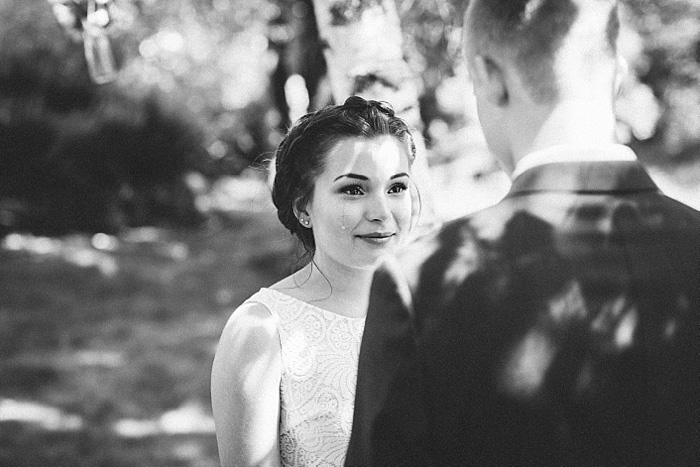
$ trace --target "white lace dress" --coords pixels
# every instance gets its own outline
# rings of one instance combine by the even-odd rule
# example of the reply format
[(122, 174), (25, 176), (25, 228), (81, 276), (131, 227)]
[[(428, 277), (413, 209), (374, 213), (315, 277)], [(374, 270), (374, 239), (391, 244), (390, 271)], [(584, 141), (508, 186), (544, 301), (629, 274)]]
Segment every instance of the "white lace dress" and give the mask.
[(272, 289), (263, 288), (248, 300), (265, 305), (277, 321), (280, 336), (282, 372), (280, 390), (281, 407), (280, 422), (280, 447), (282, 464), (287, 467), (326, 466), (330, 467), (343, 466), (347, 451), (352, 424), (359, 350), (365, 323), (365, 318), (349, 318), (322, 309)]

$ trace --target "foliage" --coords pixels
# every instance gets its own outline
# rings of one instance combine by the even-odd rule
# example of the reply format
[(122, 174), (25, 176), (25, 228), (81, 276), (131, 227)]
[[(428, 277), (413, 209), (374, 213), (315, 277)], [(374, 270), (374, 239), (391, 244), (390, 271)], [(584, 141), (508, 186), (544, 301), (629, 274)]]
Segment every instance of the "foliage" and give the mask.
[(380, 0), (346, 0), (342, 1), (336, 1), (331, 7), (330, 11), (332, 19), (331, 24), (335, 26), (342, 26), (358, 20), (364, 10), (370, 7), (379, 5), (381, 4)]
[(650, 86), (662, 108), (662, 113), (653, 142), (655, 148), (661, 149), (658, 164), (670, 160), (698, 159), (700, 152), (700, 2), (693, 0), (625, 0), (631, 23), (642, 38), (642, 47), (640, 59), (634, 65), (634, 71), (642, 82)]
[(68, 113), (52, 112), (43, 108), (38, 115), (23, 115), (19, 111), (0, 130), (7, 151), (0, 176), (0, 194), (5, 200), (5, 223), (8, 228), (58, 235), (77, 230), (97, 232), (115, 232), (125, 227), (148, 224), (163, 225), (195, 225), (203, 219), (193, 205), (194, 200), (182, 177), (183, 172), (197, 167), (202, 150), (198, 146), (199, 137), (193, 127), (173, 114), (168, 114), (154, 97), (137, 103), (127, 97), (99, 96), (100, 105)]
[(421, 73), (426, 89), (434, 91), (444, 79), (455, 75), (456, 68), (461, 63), (462, 17), (468, 3), (457, 0), (397, 0), (407, 49), (411, 52), (411, 58), (417, 71)]
[(16, 229), (54, 235), (73, 231), (114, 232), (125, 227), (141, 225), (197, 225), (203, 218), (196, 208), (194, 194), (185, 181), (189, 171), (198, 171), (212, 178), (240, 172), (264, 154), (269, 154), (276, 141), (276, 113), (266, 96), (267, 76), (276, 58), (274, 53), (266, 55), (268, 40), (259, 30), (276, 10), (260, 2), (214, 2), (206, 4), (186, 2), (121, 1), (108, 28), (121, 69), (118, 82), (100, 87), (90, 81), (78, 34), (64, 34), (45, 0), (13, 0), (0, 4), (0, 138), (4, 145), (0, 160), (0, 236)]
[(14, 1), (0, 5), (0, 64), (0, 140), (4, 143), (0, 159), (0, 235), (12, 230), (25, 230), (55, 235), (78, 230), (114, 232), (120, 228), (148, 223), (162, 224), (195, 225), (201, 220), (182, 176), (185, 171), (199, 169), (206, 163), (197, 126), (167, 107), (155, 92), (138, 100), (116, 88), (101, 88), (91, 82), (85, 66), (81, 44), (73, 42), (59, 29), (47, 3)]
[[(149, 224), (195, 225), (199, 217), (190, 188), (182, 179), (190, 171), (198, 171), (211, 178), (238, 173), (269, 158), (289, 121), (283, 90), (286, 79), (295, 72), (304, 76), (314, 108), (329, 101), (323, 83), (325, 65), (314, 27), (311, 0), (171, 0), (112, 0), (108, 29), (120, 71), (115, 83), (99, 86), (90, 81), (78, 33), (70, 34), (59, 26), (47, 0), (10, 0), (0, 3), (0, 135), (6, 148), (0, 156), (0, 234), (19, 229), (55, 234), (73, 230), (114, 231), (126, 226)], [(659, 163), (697, 159), (700, 134), (700, 5), (696, 0), (626, 0), (630, 21), (642, 41), (632, 69), (636, 78), (626, 114), (645, 128), (632, 132), (633, 142), (647, 162)], [(422, 80), (421, 114), (434, 161), (449, 147), (450, 157), (474, 150), (449, 144), (478, 129), (468, 91), (461, 83), (461, 18), (467, 2), (456, 0), (396, 0), (404, 32), (408, 60)], [(338, 13), (348, 6), (362, 7), (376, 1), (338, 1)], [(637, 104), (646, 98), (644, 112)]]
[[(215, 159), (224, 160), (223, 165), (230, 173), (237, 173), (275, 146), (277, 141), (274, 131), (279, 119), (269, 93), (270, 76), (279, 60), (278, 54), (270, 48), (271, 23), (282, 14), (282, 8), (267, 0), (215, 0), (199, 2), (188, 0), (174, 0), (166, 2), (143, 0), (120, 0), (119, 4), (124, 17), (120, 23), (115, 20), (114, 42), (121, 47), (125, 58), (117, 84), (136, 96), (156, 87), (185, 112), (196, 115), (206, 132), (206, 147)], [(276, 29), (277, 34), (284, 36), (288, 31)]]
[[(687, 162), (700, 159), (700, 3), (696, 0), (622, 0), (625, 25), (629, 30), (620, 41), (635, 41), (638, 35), (639, 44), (624, 44), (634, 49), (628, 58), (631, 62), (631, 75), (621, 100), (624, 116), (630, 120), (624, 123), (632, 126), (630, 140), (647, 164), (662, 165), (674, 162)], [(455, 113), (441, 105), (439, 95), (443, 86), (453, 84), (451, 78), (460, 72), (461, 20), (468, 3), (456, 0), (397, 0), (407, 44), (415, 69), (421, 74), (425, 87), (421, 102), (423, 118), (428, 129), (432, 120), (442, 120), (451, 125), (475, 125), (473, 112)], [(647, 97), (647, 89), (651, 90), (652, 97)]]

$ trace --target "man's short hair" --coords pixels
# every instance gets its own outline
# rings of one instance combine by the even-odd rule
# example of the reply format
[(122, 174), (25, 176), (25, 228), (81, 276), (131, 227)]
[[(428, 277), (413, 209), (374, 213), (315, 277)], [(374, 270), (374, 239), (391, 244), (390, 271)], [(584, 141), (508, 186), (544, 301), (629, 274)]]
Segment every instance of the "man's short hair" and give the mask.
[(620, 25), (616, 0), (471, 0), (465, 19), (467, 47), (476, 54), (497, 56), (511, 60), (515, 63), (525, 83), (529, 88), (534, 99), (540, 102), (549, 102), (556, 98), (558, 90), (554, 67), (555, 56), (579, 16), (582, 9), (594, 6), (609, 8), (607, 24), (601, 26), (598, 44), (588, 44), (603, 53), (615, 55)]

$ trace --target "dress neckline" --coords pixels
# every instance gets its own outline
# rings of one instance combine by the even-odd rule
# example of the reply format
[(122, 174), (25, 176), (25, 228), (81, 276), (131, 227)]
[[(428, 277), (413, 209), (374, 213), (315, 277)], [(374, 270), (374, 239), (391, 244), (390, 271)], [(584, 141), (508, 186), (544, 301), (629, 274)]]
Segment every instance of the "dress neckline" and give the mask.
[(294, 297), (279, 290), (266, 287), (262, 287), (261, 290), (270, 291), (274, 293), (282, 296), (287, 299), (300, 303), (313, 309), (318, 310), (324, 314), (330, 315), (334, 317), (341, 318), (353, 321), (363, 321), (366, 319), (366, 315), (362, 317), (351, 317), (339, 314), (325, 309), (302, 300)]

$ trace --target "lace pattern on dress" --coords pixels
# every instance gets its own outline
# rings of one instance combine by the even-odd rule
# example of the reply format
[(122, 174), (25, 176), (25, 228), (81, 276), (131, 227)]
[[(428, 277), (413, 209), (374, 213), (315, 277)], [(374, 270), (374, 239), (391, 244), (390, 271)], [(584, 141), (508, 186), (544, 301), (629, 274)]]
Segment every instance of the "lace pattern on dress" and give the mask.
[(286, 467), (328, 467), (343, 466), (347, 451), (352, 424), (359, 351), (365, 319), (345, 317), (319, 308), (274, 290), (263, 288), (248, 300), (263, 303), (277, 320), (281, 343), (282, 372), (280, 390), (281, 409), (280, 420), (280, 447), (282, 463)]

